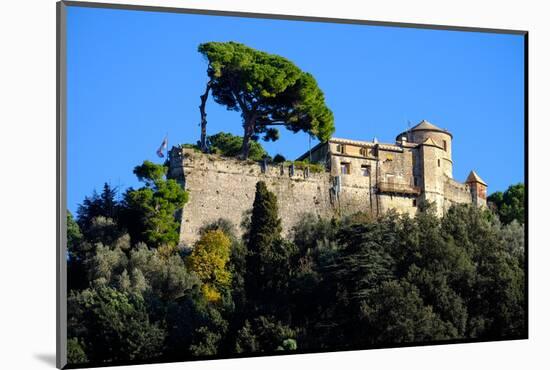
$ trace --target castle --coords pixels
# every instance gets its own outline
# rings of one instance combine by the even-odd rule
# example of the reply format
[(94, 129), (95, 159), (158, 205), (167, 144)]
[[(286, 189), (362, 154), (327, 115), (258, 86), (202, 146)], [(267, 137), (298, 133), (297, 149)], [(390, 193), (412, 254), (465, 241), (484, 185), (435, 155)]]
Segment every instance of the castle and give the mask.
[(192, 149), (172, 148), (169, 154), (170, 176), (178, 180), (190, 194), (189, 201), (184, 207), (180, 232), (180, 242), (190, 246), (197, 238), (201, 227), (220, 218), (229, 219), (241, 233), (240, 225), (244, 215), (252, 208), (256, 183), (261, 180), (276, 194), (284, 232), (288, 233), (306, 212), (325, 217), (363, 212), (379, 215), (391, 209), (414, 215), (422, 202), (431, 202), (439, 216), (454, 203), (469, 203), (479, 206), (486, 206), (487, 184), (472, 170), (464, 183), (454, 180), (452, 176), (452, 134), (424, 120), (417, 125), (397, 135), (395, 143), (384, 143), (334, 138), (319, 144), (299, 157), (298, 161), (308, 160), (312, 163), (323, 164), (327, 171), (314, 172), (305, 166), (267, 164), (221, 157), (214, 155), (198, 153)]

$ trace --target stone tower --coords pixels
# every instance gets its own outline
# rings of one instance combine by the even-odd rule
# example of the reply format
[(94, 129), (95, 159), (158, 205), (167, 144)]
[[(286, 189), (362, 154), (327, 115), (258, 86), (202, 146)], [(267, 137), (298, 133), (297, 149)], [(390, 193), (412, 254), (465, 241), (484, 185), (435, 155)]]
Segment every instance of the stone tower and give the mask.
[(472, 170), (467, 178), (466, 183), (470, 188), (472, 196), (472, 201), (474, 205), (481, 206), (485, 206), (487, 203), (487, 184), (478, 176), (476, 172)]
[(424, 120), (417, 125), (397, 136), (396, 141), (406, 141), (411, 143), (418, 144), (419, 149), (415, 153), (413, 174), (415, 178), (415, 182), (422, 190), (421, 201), (427, 201), (436, 204), (437, 213), (442, 214), (445, 202), (445, 187), (448, 179), (452, 179), (452, 134), (446, 130), (440, 128)]

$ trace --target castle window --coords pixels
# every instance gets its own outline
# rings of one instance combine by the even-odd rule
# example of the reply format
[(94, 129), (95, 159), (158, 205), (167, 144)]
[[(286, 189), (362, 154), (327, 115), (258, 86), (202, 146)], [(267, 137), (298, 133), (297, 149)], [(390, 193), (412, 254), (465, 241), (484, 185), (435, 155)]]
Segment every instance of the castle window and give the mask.
[(413, 207), (416, 207), (417, 205), (417, 200), (415, 199), (413, 199), (412, 203)]
[(341, 172), (343, 175), (346, 174), (350, 174), (350, 163), (341, 163)]
[(363, 157), (367, 157), (368, 153), (368, 152), (367, 148), (364, 148), (364, 147), (360, 149), (360, 155), (365, 156)]
[(447, 141), (445, 140), (443, 140), (443, 148), (446, 153), (447, 151)]
[(339, 153), (345, 153), (345, 145), (341, 144), (338, 144), (336, 147), (336, 151)]
[(438, 167), (441, 167), (441, 162), (439, 158), (438, 161)]
[(368, 177), (370, 174), (370, 166), (366, 165), (361, 165), (361, 171), (362, 175)]

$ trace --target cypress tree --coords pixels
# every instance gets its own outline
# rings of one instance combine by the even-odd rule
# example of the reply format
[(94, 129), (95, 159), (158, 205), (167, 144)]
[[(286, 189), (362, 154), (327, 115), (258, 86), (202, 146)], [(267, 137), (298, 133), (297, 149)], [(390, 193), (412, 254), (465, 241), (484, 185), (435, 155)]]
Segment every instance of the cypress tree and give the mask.
[(281, 238), (281, 221), (278, 217), (278, 212), (277, 199), (274, 193), (270, 192), (263, 181), (259, 181), (256, 185), (256, 191), (253, 206), (251, 222), (248, 245), (249, 251), (255, 254), (267, 251), (273, 242)]
[[(294, 244), (283, 239), (281, 235), (282, 228), (278, 213), (277, 198), (272, 192), (268, 191), (265, 183), (260, 181), (256, 185), (256, 190), (247, 242), (247, 248), (245, 282), (245, 291), (246, 297), (245, 316), (250, 320), (241, 324), (242, 331), (252, 330), (247, 334), (252, 335), (253, 340), (258, 342), (261, 350), (272, 351), (279, 347), (283, 348), (284, 340), (295, 341), (294, 334), (290, 326), (290, 311), (289, 290), (291, 279), (291, 262), (297, 250)], [(248, 321), (252, 323), (263, 323), (259, 326), (247, 327)]]
[(270, 271), (274, 266), (272, 265), (277, 259), (276, 245), (281, 244), (281, 221), (278, 216), (277, 196), (268, 190), (265, 183), (261, 181), (256, 184), (256, 190), (248, 236), (245, 280), (246, 294), (249, 301), (264, 300), (271, 281), (274, 277)]

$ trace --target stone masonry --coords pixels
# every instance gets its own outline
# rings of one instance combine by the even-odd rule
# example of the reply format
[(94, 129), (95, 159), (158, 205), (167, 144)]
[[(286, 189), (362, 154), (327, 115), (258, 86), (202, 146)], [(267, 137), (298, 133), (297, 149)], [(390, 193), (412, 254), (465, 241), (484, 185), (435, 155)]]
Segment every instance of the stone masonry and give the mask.
[(435, 205), (436, 212), (440, 215), (454, 203), (468, 203), (485, 206), (487, 185), (473, 170), (464, 184), (452, 179), (451, 133), (424, 120), (417, 125), (398, 135), (394, 144), (333, 138), (316, 146), (297, 160), (311, 159), (311, 162), (323, 164), (328, 171), (318, 173), (288, 165), (265, 164), (252, 161), (245, 161), (197, 152), (193, 149), (172, 148), (169, 154), (171, 177), (176, 179), (189, 193), (189, 201), (184, 207), (180, 232), (180, 242), (185, 245), (191, 245), (197, 240), (199, 231), (202, 226), (222, 218), (229, 219), (240, 233), (243, 217), (251, 210), (257, 181), (264, 181), (277, 198), (284, 233), (288, 233), (305, 213), (312, 213), (322, 217), (350, 214), (360, 211), (378, 215), (392, 209), (412, 215), (416, 213), (421, 202), (428, 201)]

